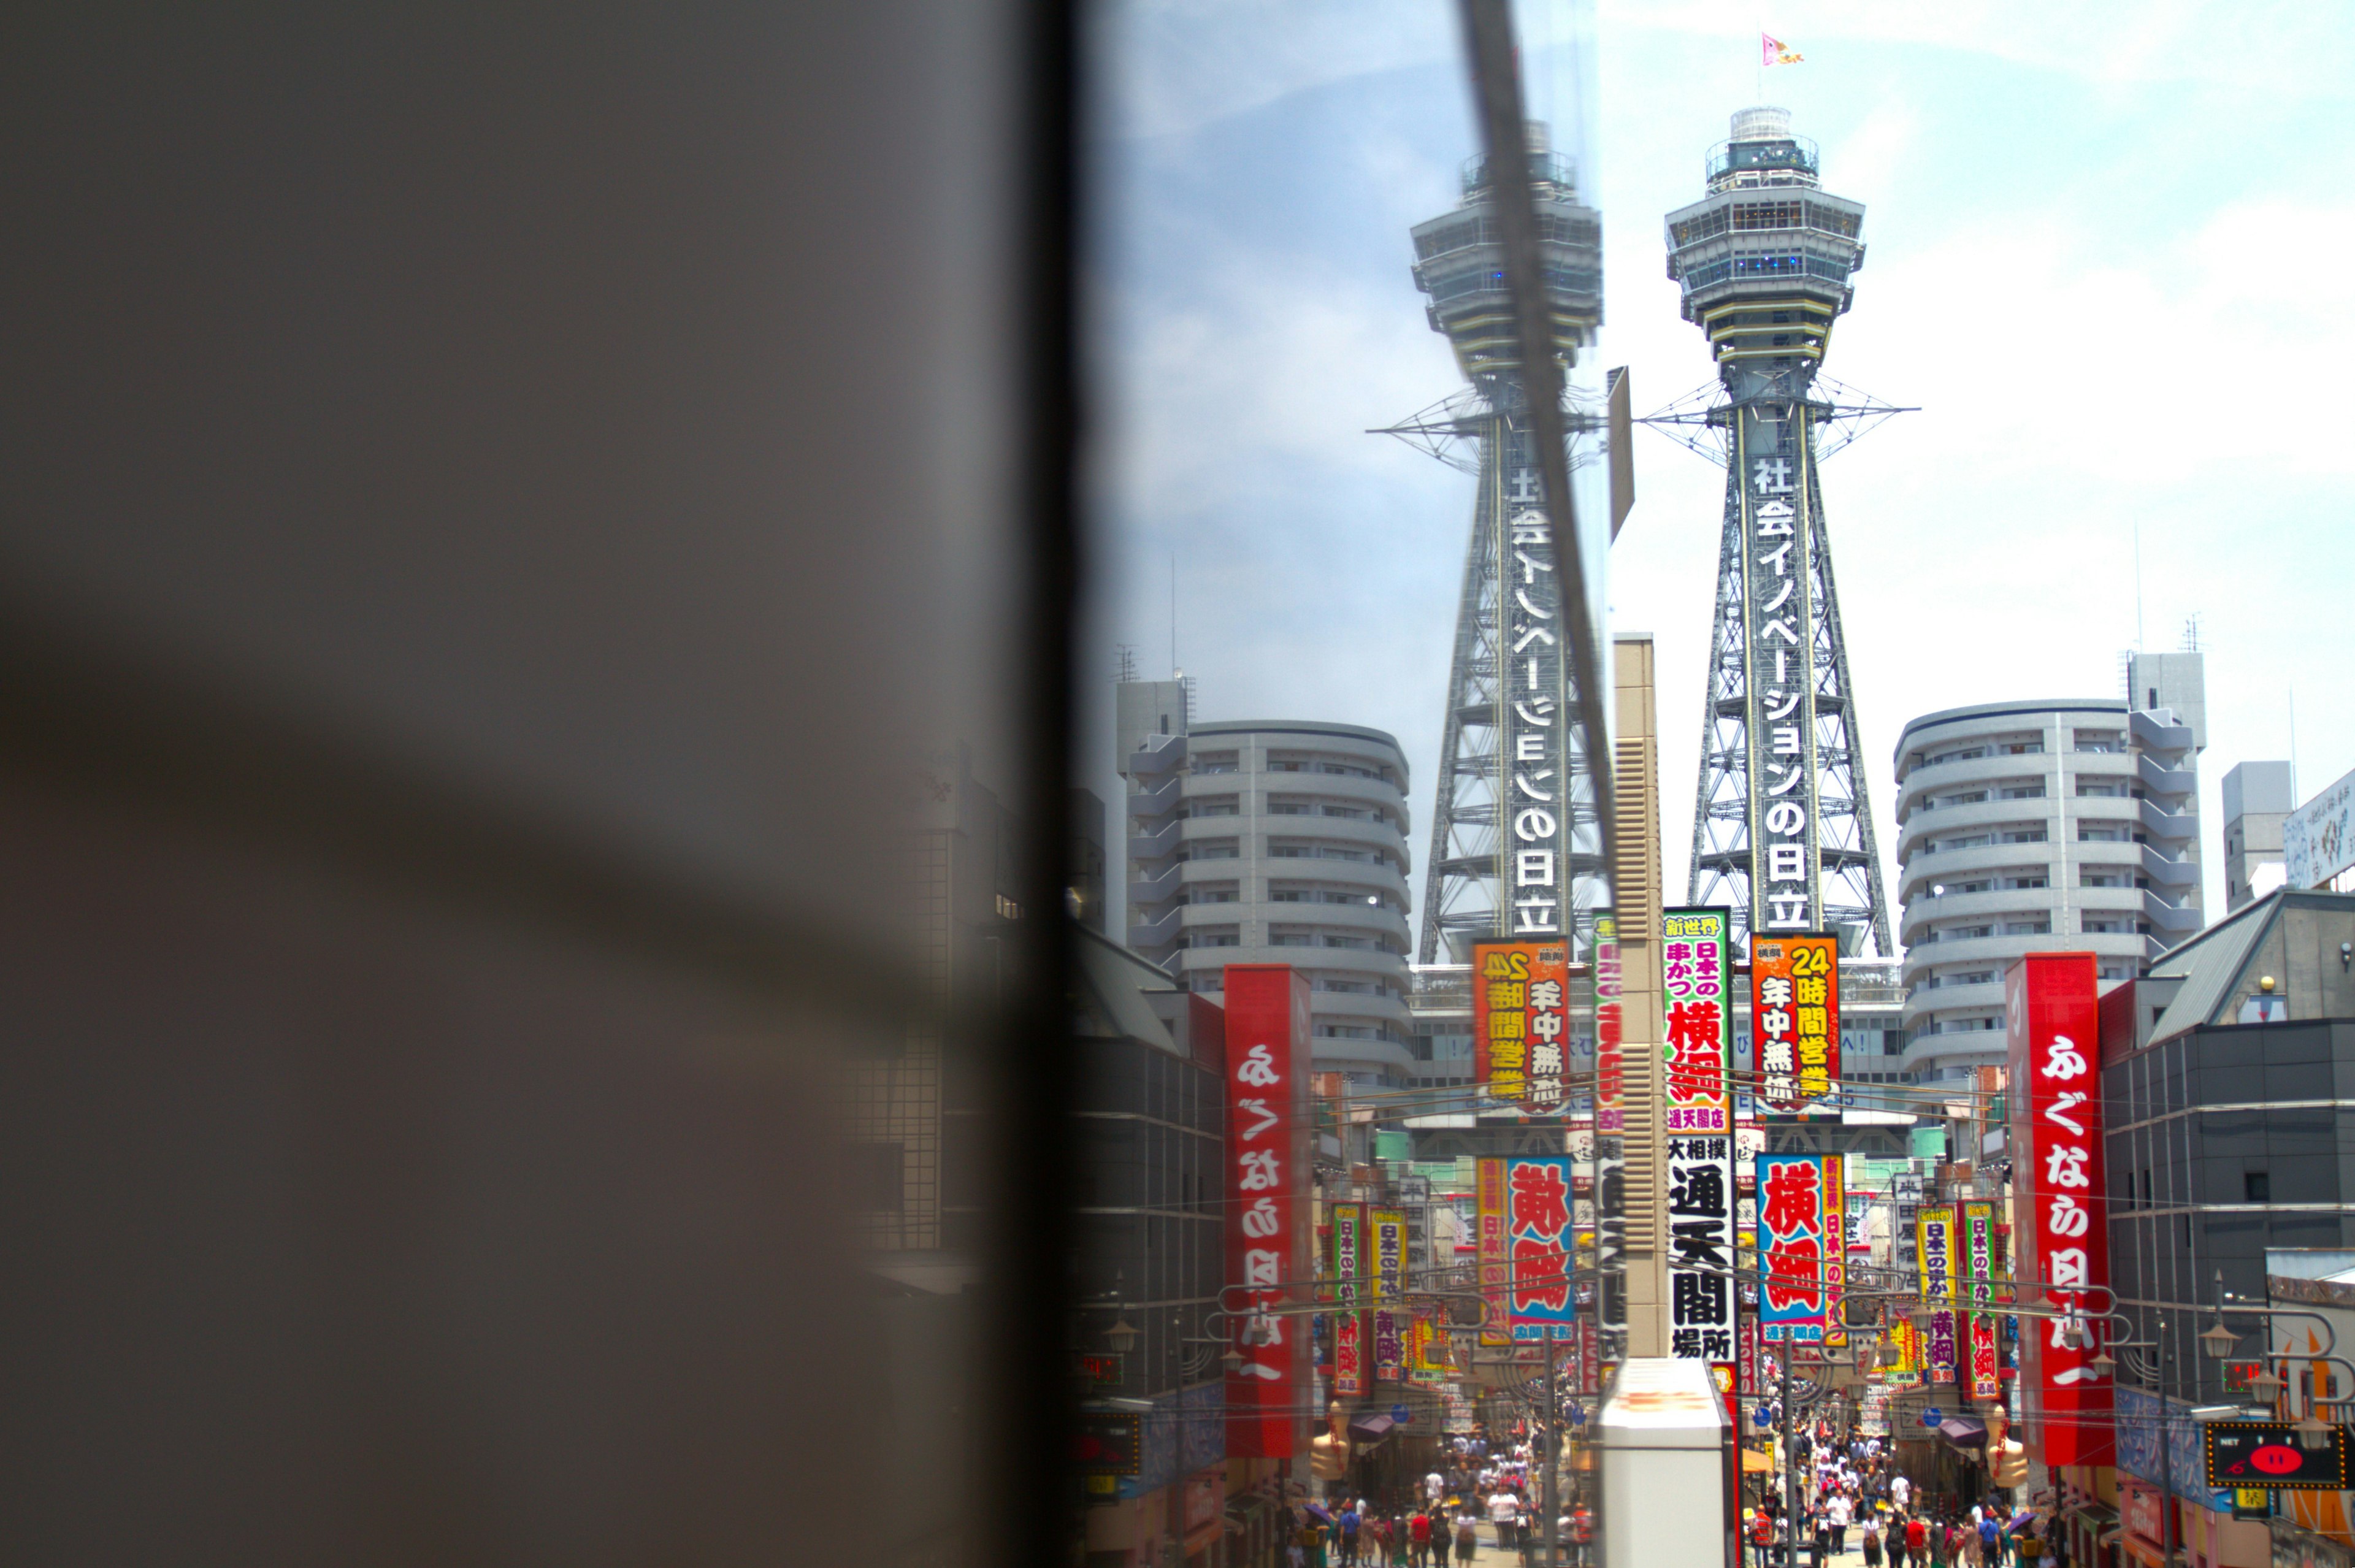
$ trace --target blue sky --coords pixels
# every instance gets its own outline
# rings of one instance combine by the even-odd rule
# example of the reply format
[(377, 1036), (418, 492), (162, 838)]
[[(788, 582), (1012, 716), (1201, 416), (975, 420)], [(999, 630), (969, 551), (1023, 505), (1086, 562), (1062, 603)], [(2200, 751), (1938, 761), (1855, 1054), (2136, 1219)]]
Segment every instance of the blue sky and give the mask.
[[(2350, 495), (2355, 495), (2355, 302), (2342, 276), (2355, 244), (2347, 153), (2355, 144), (2355, 14), (2338, 6), (1610, 5), (1595, 19), (1597, 92), (1585, 176), (1605, 219), (1604, 364), (1629, 366), (1639, 411), (1702, 384), (1710, 366), (1663, 271), (1659, 216), (1700, 195), (1701, 156), (1756, 91), (1753, 40), (1761, 25), (1807, 56), (1764, 80), (1822, 148), (1826, 187), (1867, 203), (1868, 260), (1827, 362), (1832, 377), (1922, 411), (1895, 420), (1827, 465), (1828, 514), (1883, 846), (1892, 840), (1890, 752), (1906, 718), (1964, 702), (2118, 692), (2117, 654), (2137, 641), (2134, 538), (2140, 528), (2143, 645), (2170, 650), (2196, 613), (2207, 657), (2211, 743), (2202, 763), (2209, 908), (2222, 910), (2217, 781), (2238, 760), (2287, 756), (2293, 688), (2302, 794), (2355, 766)], [(1395, 732), (1412, 761), (1421, 859), (1471, 481), (1365, 428), (1398, 421), (1460, 384), (1409, 276), (1408, 226), (1451, 208), (1473, 135), (1449, 4), (1191, 1), (1101, 11), (1102, 95), (1092, 112), (1095, 574), (1085, 644), (1094, 787), (1116, 801), (1104, 729), (1115, 643), (1135, 643), (1146, 674), (1167, 668), (1169, 559), (1177, 557), (1181, 665), (1199, 681), (1204, 717), (1339, 719)], [(1669, 894), (1682, 892), (1721, 473), (1659, 437), (1638, 432), (1638, 505), (1609, 564), (1614, 625), (1659, 639)], [(1540, 112), (1571, 112), (1550, 56), (1532, 60)]]

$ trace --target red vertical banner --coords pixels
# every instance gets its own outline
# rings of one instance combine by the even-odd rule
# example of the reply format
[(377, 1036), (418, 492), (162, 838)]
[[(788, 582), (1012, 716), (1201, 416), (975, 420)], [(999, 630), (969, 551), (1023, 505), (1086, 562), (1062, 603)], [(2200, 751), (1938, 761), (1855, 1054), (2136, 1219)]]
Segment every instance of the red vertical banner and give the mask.
[[(2099, 1008), (2094, 955), (2084, 953), (2032, 954), (2013, 961), (2006, 974), (2009, 1109), (2019, 1256), (2014, 1270), (2024, 1293), (2041, 1286), (2064, 1308), (2101, 1311), (2107, 1307), (2106, 1206), (2099, 1072)], [(2030, 1445), (2045, 1464), (2097, 1466), (2114, 1464), (2111, 1384), (2092, 1364), (2101, 1351), (2101, 1323), (2058, 1317), (2022, 1321), (2022, 1413)], [(2064, 1342), (2064, 1331), (2080, 1324), (2093, 1331), (2080, 1346)]]
[(1309, 985), (1287, 965), (1236, 965), (1225, 969), (1227, 1137), (1227, 1285), (1238, 1288), (1233, 1347), (1244, 1360), (1227, 1380), (1228, 1453), (1231, 1456), (1292, 1458), (1305, 1449), (1314, 1385), (1308, 1319), (1258, 1309), (1306, 1303), (1310, 1250)]
[(1500, 1346), (1512, 1343), (1508, 1300), (1507, 1196), (1505, 1161), (1500, 1157), (1481, 1157), (1477, 1163), (1477, 1253), (1480, 1285), (1487, 1306), (1478, 1341), (1483, 1345)]

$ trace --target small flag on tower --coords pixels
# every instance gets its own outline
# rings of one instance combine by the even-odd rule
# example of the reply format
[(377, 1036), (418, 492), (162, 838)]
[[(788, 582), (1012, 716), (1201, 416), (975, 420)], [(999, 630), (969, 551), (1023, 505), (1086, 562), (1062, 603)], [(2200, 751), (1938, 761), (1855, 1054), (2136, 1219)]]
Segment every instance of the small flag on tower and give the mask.
[(1771, 36), (1762, 32), (1762, 66), (1767, 67), (1802, 63), (1805, 56)]

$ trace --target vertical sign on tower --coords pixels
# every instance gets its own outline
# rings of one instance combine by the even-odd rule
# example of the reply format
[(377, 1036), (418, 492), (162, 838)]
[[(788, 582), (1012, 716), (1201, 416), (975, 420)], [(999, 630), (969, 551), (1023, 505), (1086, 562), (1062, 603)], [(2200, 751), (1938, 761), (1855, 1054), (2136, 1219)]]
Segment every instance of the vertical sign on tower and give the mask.
[(1917, 1261), (1920, 1296), (1931, 1317), (1924, 1355), (1925, 1380), (1934, 1387), (1955, 1382), (1957, 1371), (1956, 1324), (1954, 1307), (1958, 1261), (1956, 1255), (1955, 1214), (1952, 1205), (1923, 1207), (1917, 1219)]
[(1364, 1205), (1341, 1202), (1331, 1207), (1332, 1267), (1333, 1285), (1330, 1297), (1336, 1309), (1334, 1319), (1334, 1392), (1342, 1397), (1364, 1397), (1372, 1391), (1367, 1374), (1367, 1350), (1364, 1315), (1359, 1307), (1364, 1230)]
[(1841, 1349), (1849, 1344), (1843, 1307), (1849, 1230), (1843, 1155), (1824, 1155), (1824, 1183), (1826, 1263), (1826, 1315), (1823, 1342), (1828, 1348)]
[(1311, 1244), (1308, 1078), (1309, 987), (1306, 978), (1284, 965), (1233, 965), (1225, 968), (1227, 1285), (1237, 1288), (1232, 1346), (1242, 1360), (1227, 1379), (1228, 1454), (1236, 1456), (1291, 1458), (1305, 1445), (1306, 1409), (1314, 1395), (1310, 1338), (1301, 1318), (1274, 1312), (1308, 1275)]
[[(1554, 566), (1553, 533), (1528, 432), (1502, 415), (1491, 421), (1492, 439), (1506, 447), (1498, 470), (1504, 483), (1497, 581), (1504, 664), (1498, 706), (1498, 825), (1507, 828), (1504, 883), (1499, 898), (1500, 934), (1515, 937), (1562, 936), (1569, 931), (1572, 795), (1568, 748), (1561, 599)], [(1560, 541), (1560, 549), (1578, 549), (1575, 534)]]
[(1743, 622), (1747, 670), (1752, 932), (1806, 932), (1819, 924), (1818, 857), (1814, 825), (1817, 777), (1814, 658), (1816, 645), (1806, 451), (1811, 437), (1805, 403), (1745, 405), (1737, 420), (1743, 539)]
[(1731, 911), (1714, 907), (1663, 911), (1662, 974), (1666, 1014), (1664, 1088), (1668, 1200), (1671, 1356), (1732, 1365), (1736, 1358), (1734, 1128), (1730, 1066)]
[(1570, 1027), (1567, 942), (1476, 942), (1473, 947), (1475, 1076), (1496, 1098), (1518, 1104), (1534, 1112), (1559, 1112), (1565, 1103)]
[(1516, 1340), (1567, 1337), (1575, 1319), (1571, 1275), (1572, 1165), (1567, 1157), (1515, 1157), (1505, 1161), (1511, 1332)]
[(1406, 1218), (1401, 1210), (1374, 1209), (1369, 1212), (1373, 1266), (1371, 1294), (1374, 1303), (1372, 1331), (1376, 1376), (1397, 1381), (1402, 1375), (1408, 1314), (1402, 1304), (1405, 1288)]
[(1508, 1276), (1508, 1208), (1505, 1161), (1500, 1157), (1481, 1157), (1476, 1164), (1477, 1197), (1476, 1243), (1480, 1286), (1486, 1302), (1479, 1343), (1496, 1347), (1511, 1342), (1507, 1289)]
[(1975, 1401), (1990, 1403), (2000, 1397), (1998, 1326), (1993, 1311), (1995, 1259), (1995, 1204), (1984, 1200), (1965, 1202), (1961, 1207), (1962, 1254), (1970, 1310), (1963, 1356), (1969, 1375), (1964, 1381)]
[[(2105, 1308), (2108, 1282), (2096, 979), (2093, 955), (2050, 953), (2015, 959), (2006, 975), (2010, 1132), (2015, 1156), (2016, 1278), (2035, 1283), (2071, 1313)], [(2102, 1353), (2099, 1322), (2081, 1316), (2022, 1322), (2021, 1382), (2029, 1413), (2028, 1440), (2049, 1466), (2112, 1464), (2111, 1383), (2094, 1362)], [(2093, 1330), (2081, 1344), (2071, 1329)]]

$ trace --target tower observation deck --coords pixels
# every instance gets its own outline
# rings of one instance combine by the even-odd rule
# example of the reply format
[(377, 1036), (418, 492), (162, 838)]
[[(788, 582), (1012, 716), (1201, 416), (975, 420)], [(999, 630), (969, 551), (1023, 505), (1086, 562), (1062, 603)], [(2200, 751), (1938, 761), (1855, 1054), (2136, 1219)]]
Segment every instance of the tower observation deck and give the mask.
[[(1459, 207), (1412, 228), (1415, 283), (1428, 297), (1427, 321), (1448, 337), (1469, 388), (1395, 432), (1443, 456), (1452, 442), (1476, 449), (1477, 485), (1461, 592), (1434, 800), (1418, 950), (1422, 962), (1465, 962), (1475, 939), (1518, 936), (1580, 941), (1579, 910), (1594, 902), (1601, 844), (1569, 653), (1571, 633), (1547, 543), (1561, 519), (1561, 550), (1579, 549), (1566, 510), (1547, 507), (1519, 378), (1520, 357), (1487, 159), (1468, 163)], [(1580, 200), (1573, 165), (1551, 151), (1545, 125), (1530, 123), (1526, 146), (1553, 351), (1567, 373), (1592, 340), (1602, 315), (1599, 215)], [(1573, 468), (1595, 422), (1565, 407)]]
[(1705, 333), (1723, 394), (1707, 418), (1723, 432), (1727, 475), (1689, 888), (1690, 902), (1732, 904), (1738, 933), (1836, 932), (1848, 954), (1893, 955), (1818, 482), (1818, 431), (1837, 411), (1814, 386), (1836, 322), (1853, 302), (1852, 275), (1863, 265), (1862, 205), (1823, 191), (1815, 144), (1793, 133), (1787, 111), (1762, 106), (1735, 113), (1730, 138), (1709, 155), (1706, 197), (1667, 216), (1668, 274), (1682, 287), (1682, 315)]

